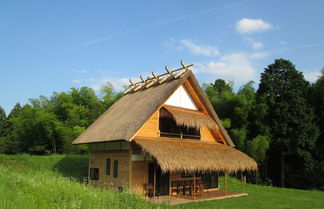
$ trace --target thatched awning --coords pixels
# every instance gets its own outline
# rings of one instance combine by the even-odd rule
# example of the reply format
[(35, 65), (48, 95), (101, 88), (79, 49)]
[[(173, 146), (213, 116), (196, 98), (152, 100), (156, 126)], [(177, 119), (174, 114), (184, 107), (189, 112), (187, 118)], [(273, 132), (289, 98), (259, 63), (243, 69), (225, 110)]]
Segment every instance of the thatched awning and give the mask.
[(178, 171), (186, 171), (190, 172), (197, 171), (219, 171), (228, 172), (249, 171), (253, 171), (257, 170), (257, 163), (250, 157), (238, 150), (229, 146), (214, 142), (207, 142), (191, 140), (173, 139), (165, 139), (153, 138), (149, 139), (135, 138), (134, 141), (142, 147), (143, 151), (154, 157), (164, 172), (171, 171), (171, 172)]
[(167, 105), (164, 105), (163, 108), (164, 109), (171, 114), (175, 121), (176, 121), (177, 125), (192, 127), (199, 128), (204, 127), (202, 126), (207, 127), (211, 129), (219, 129), (218, 124), (217, 126), (216, 122), (206, 115), (201, 112), (198, 111), (181, 108), (171, 106)]

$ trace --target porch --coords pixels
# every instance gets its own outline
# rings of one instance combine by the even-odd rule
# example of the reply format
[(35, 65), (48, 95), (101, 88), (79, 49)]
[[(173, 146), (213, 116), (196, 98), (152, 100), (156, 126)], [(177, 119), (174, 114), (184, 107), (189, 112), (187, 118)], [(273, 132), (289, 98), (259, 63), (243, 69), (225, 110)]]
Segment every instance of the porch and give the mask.
[(247, 196), (249, 194), (242, 192), (238, 192), (218, 190), (215, 190), (211, 191), (205, 191), (203, 196), (195, 196), (194, 198), (190, 196), (161, 196), (153, 198), (147, 198), (147, 200), (153, 203), (164, 203), (168, 205), (173, 205), (189, 203), (194, 202), (205, 201), (223, 199), (237, 197)]

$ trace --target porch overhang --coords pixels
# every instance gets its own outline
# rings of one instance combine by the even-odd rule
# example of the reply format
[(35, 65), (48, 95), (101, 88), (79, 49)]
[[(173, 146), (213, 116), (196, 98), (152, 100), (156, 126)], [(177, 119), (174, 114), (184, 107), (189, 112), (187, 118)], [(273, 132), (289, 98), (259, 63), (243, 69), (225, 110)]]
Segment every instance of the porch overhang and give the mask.
[(175, 120), (177, 124), (177, 125), (181, 125), (198, 128), (198, 129), (202, 127), (207, 127), (211, 129), (214, 129), (219, 130), (219, 128), (215, 121), (208, 116), (198, 111), (182, 108), (180, 108), (168, 105), (164, 105), (162, 109), (163, 110), (167, 111)]
[(141, 137), (139, 138), (134, 138), (135, 143), (141, 146), (142, 150), (153, 157), (157, 161), (163, 172), (170, 172), (185, 171), (189, 172), (210, 171), (225, 172), (229, 173), (243, 171), (253, 171), (257, 170), (257, 163), (251, 158), (242, 152), (232, 147), (215, 142), (206, 142), (195, 140), (189, 140), (170, 138)]

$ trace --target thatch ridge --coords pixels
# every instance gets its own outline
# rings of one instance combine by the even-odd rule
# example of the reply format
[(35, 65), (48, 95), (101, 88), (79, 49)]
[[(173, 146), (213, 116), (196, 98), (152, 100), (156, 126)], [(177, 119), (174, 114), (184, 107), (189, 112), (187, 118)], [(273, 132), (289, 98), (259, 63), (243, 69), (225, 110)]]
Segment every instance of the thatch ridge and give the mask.
[(187, 172), (208, 171), (232, 172), (245, 171), (253, 171), (257, 170), (257, 163), (251, 158), (242, 152), (232, 147), (215, 142), (207, 142), (192, 140), (188, 140), (169, 138), (142, 138), (135, 138), (134, 141), (141, 146), (144, 152), (154, 157), (161, 168), (163, 172), (189, 171)]
[(165, 105), (162, 107), (171, 114), (176, 122), (177, 125), (184, 126), (199, 128), (203, 127), (207, 127), (210, 129), (219, 129), (218, 126), (215, 121), (210, 118), (210, 117), (206, 115), (201, 112), (187, 109), (183, 108), (174, 107), (169, 105)]

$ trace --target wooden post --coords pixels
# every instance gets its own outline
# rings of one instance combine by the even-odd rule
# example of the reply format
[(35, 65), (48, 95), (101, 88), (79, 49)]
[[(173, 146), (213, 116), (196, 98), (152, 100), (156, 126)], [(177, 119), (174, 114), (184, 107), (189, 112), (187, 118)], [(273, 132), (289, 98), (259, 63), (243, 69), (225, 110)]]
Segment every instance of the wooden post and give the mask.
[(245, 188), (244, 188), (246, 181), (246, 176), (244, 174), (243, 179), (243, 193), (244, 191)]
[(244, 193), (244, 177), (242, 171), (241, 173), (241, 177), (242, 189), (242, 193)]
[(89, 155), (88, 168), (88, 184), (90, 185), (91, 184), (90, 173), (90, 165), (91, 155), (91, 151)]
[(154, 163), (154, 175), (153, 190), (153, 199), (155, 199), (155, 194), (156, 196), (155, 192), (156, 194), (156, 163)]
[(227, 186), (227, 173), (224, 174), (224, 180), (225, 178), (224, 182), (225, 180), (225, 191), (226, 197), (228, 195)]
[(172, 187), (171, 182), (171, 172), (169, 172), (169, 196), (172, 196), (172, 192), (171, 194), (172, 190), (171, 185)]
[(194, 179), (193, 186), (193, 192), (194, 198), (195, 200), (196, 192), (196, 183), (195, 172), (194, 170), (193, 181)]

